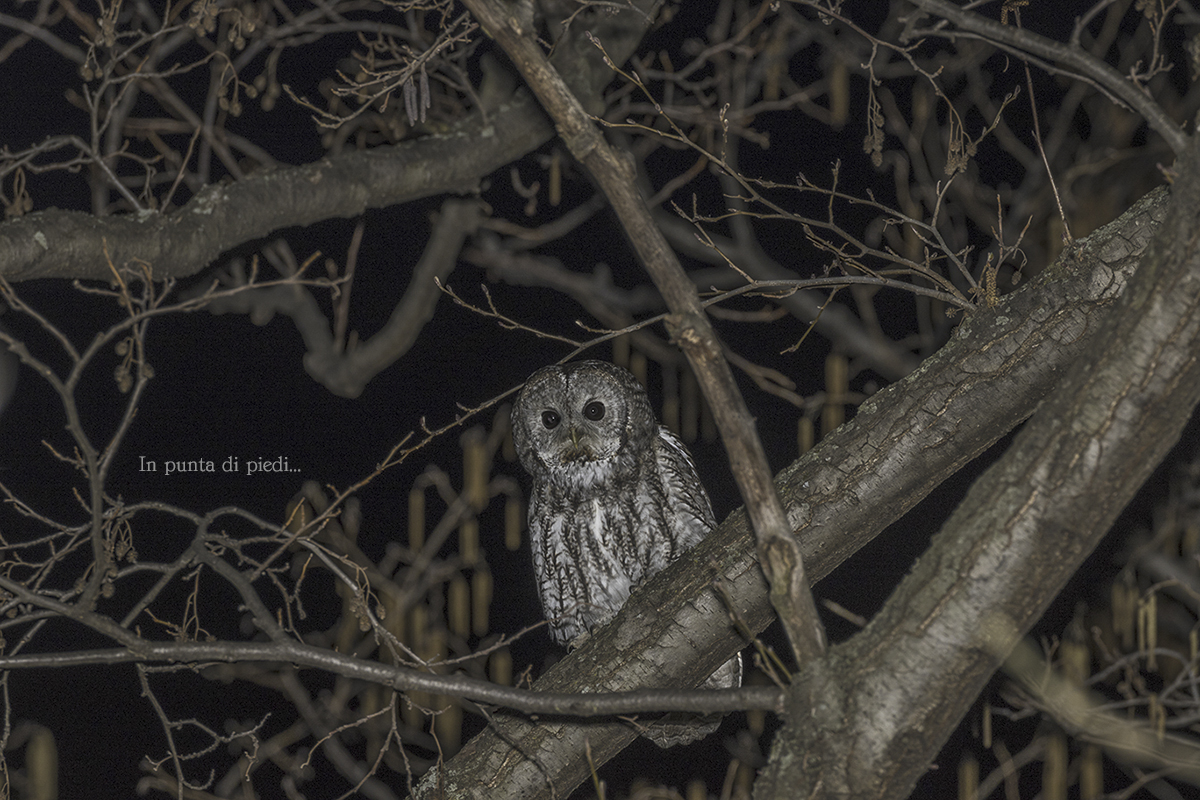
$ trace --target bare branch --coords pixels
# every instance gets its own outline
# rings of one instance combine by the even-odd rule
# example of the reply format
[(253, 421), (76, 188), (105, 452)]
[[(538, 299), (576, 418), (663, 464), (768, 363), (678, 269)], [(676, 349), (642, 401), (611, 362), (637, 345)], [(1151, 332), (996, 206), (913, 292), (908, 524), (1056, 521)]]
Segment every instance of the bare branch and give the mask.
[[(1031, 55), (1069, 68), (1076, 77), (1092, 80), (1138, 112), (1167, 142), (1176, 154), (1183, 153), (1190, 139), (1151, 97), (1107, 64), (1081, 49), (1078, 45), (1063, 45), (1023, 29), (995, 22), (942, 0), (912, 0), (917, 7), (951, 22), (961, 31), (978, 36), (1020, 57)], [(955, 39), (956, 31), (939, 27), (929, 30), (913, 30), (911, 36), (932, 35)]]
[(508, 10), (485, 0), (468, 0), (468, 7), (512, 57), (545, 108), (555, 120), (566, 145), (599, 182), (672, 312), (668, 324), (673, 337), (688, 357), (721, 430), (735, 476), (760, 539), (761, 565), (771, 579), (773, 601), (780, 610), (798, 662), (806, 665), (819, 658), (824, 649), (823, 634), (795, 540), (788, 533), (786, 519), (774, 491), (761, 443), (695, 291), (650, 215), (627, 162), (605, 142), (578, 101), (543, 54), (534, 37)]

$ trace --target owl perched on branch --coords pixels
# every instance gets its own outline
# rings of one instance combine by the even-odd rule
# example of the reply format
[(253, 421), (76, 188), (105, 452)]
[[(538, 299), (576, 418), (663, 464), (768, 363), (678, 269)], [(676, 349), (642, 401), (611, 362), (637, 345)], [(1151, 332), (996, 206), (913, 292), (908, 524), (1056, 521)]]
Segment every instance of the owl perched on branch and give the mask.
[[(543, 368), (530, 377), (511, 408), (512, 436), (521, 463), (534, 479), (527, 514), (540, 600), (553, 638), (564, 645), (608, 622), (625, 602), (632, 590), (683, 554), (716, 527), (710, 503), (686, 447), (671, 431), (657, 424), (645, 390), (628, 371), (603, 361), (585, 361)], [(720, 717), (685, 715), (686, 724), (677, 724), (678, 714), (649, 730), (648, 737), (663, 747), (690, 742), (714, 731)], [(709, 678), (704, 688), (731, 688), (741, 685), (741, 659), (736, 655)]]

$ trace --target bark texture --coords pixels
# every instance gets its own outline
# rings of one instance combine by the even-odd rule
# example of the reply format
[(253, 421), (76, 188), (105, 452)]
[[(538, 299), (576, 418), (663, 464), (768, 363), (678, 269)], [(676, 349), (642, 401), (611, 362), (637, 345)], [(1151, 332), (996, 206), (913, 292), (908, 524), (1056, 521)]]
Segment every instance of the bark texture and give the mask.
[[(755, 798), (827, 797), (890, 798), (907, 796), (988, 679), (1108, 530), (1114, 520), (1176, 440), (1200, 399), (1200, 166), (1200, 141), (1195, 141), (1180, 162), (1166, 218), (1117, 306), (1097, 319), (1103, 323), (1002, 458), (980, 478), (883, 609), (862, 632), (830, 653), (832, 681), (801, 681), (792, 700), (795, 716), (774, 743), (771, 764), (756, 785)], [(1054, 291), (1053, 274), (1042, 292)], [(1064, 263), (1055, 273), (1078, 268)]]
[[(857, 416), (777, 476), (777, 485), (813, 581), (824, 577), (947, 478), (1028, 417), (1110, 324), (1115, 306), (1165, 214), (1167, 191), (1155, 190), (1117, 220), (1083, 240), (1035, 280), (991, 309), (980, 309), (965, 320), (949, 343), (906, 379), (884, 390), (862, 406)], [(618, 617), (534, 684), (544, 691), (590, 691), (655, 686), (695, 686), (743, 645), (730, 631), (725, 610), (710, 585), (719, 576), (733, 609), (753, 632), (761, 631), (774, 618), (744, 513), (732, 514), (689, 558), (677, 562), (635, 593)], [(637, 732), (620, 721), (575, 721), (497, 714), (493, 727), (476, 737), (442, 767), (431, 770), (413, 794), (417, 797), (564, 797), (590, 775), (585, 743), (595, 764), (601, 764), (631, 742)], [(834, 722), (844, 718), (834, 694), (814, 692), (825, 711), (800, 698), (796, 713), (818, 713)], [(774, 784), (797, 796), (781, 777)], [(1046, 586), (1047, 601), (1058, 589)]]

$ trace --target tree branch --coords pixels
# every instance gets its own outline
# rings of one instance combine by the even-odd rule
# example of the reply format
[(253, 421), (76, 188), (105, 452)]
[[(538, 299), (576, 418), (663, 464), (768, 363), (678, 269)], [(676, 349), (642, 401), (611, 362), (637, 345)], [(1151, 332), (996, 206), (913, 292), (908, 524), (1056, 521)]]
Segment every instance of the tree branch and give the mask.
[[(788, 310), (794, 317), (813, 326), (814, 330), (834, 343), (838, 350), (853, 358), (858, 358), (889, 380), (899, 380), (918, 366), (921, 360), (905, 347), (872, 335), (847, 307), (835, 303), (829, 304), (827, 296), (817, 291), (801, 290), (772, 300)], [(746, 243), (711, 232), (706, 233), (716, 246), (715, 250), (697, 238), (695, 226), (673, 214), (662, 212), (655, 214), (656, 222), (676, 250), (692, 258), (724, 266), (722, 254), (753, 278), (760, 281), (795, 280), (800, 276), (771, 258), (754, 243)]]
[(676, 690), (654, 689), (586, 694), (571, 692), (543, 692), (509, 687), (460, 675), (440, 675), (362, 659), (293, 641), (247, 643), (226, 641), (200, 642), (157, 642), (137, 639), (117, 648), (0, 657), (0, 669), (42, 669), (100, 665), (161, 663), (201, 667), (215, 663), (285, 663), (319, 670), (325, 673), (381, 685), (403, 692), (417, 691), (447, 696), (532, 714), (592, 717), (675, 711), (705, 713), (758, 709), (781, 712), (783, 692), (775, 687), (747, 687), (725, 690)]
[[(1200, 398), (1200, 362), (1194, 356), (1200, 344), (1200, 143), (1198, 139), (1182, 158), (1165, 220), (1118, 304), (1104, 317), (1099, 335), (1076, 360), (1003, 457), (980, 478), (883, 609), (862, 632), (831, 655), (843, 680), (835, 689), (814, 683), (799, 690), (830, 713), (788, 727), (775, 743), (777, 755), (755, 795), (761, 798), (790, 797), (816, 791), (865, 797), (905, 797), (1018, 638), (1035, 623), (1179, 436)], [(807, 766), (784, 754), (805, 753)]]
[[(906, 379), (883, 390), (861, 406), (857, 415), (776, 477), (776, 483), (813, 582), (821, 579), (1028, 416), (1105, 326), (1107, 312), (1119, 298), (1164, 214), (1166, 192), (1158, 189), (1120, 218), (1082, 241), (1036, 279), (989, 310), (977, 311), (961, 324), (954, 338)], [(774, 619), (744, 512), (737, 510), (686, 558), (677, 562), (635, 591), (616, 619), (548, 671), (534, 686), (545, 691), (595, 691), (614, 686), (697, 684), (745, 644), (712, 609), (722, 608), (711, 587), (716, 573), (733, 612), (755, 634)], [(590, 776), (591, 764), (603, 764), (635, 738), (635, 731), (619, 723), (562, 724), (502, 716), (442, 767), (433, 769), (413, 794), (417, 798), (434, 797), (444, 788), (487, 784), (497, 796), (551, 799), (550, 780), (561, 797)], [(794, 708), (791, 712), (806, 720), (808, 709)]]
[[(257, 321), (269, 319), (277, 312), (287, 315), (302, 335), (307, 352), (304, 357), (304, 367), (311, 377), (338, 396), (353, 398), (359, 396), (368, 382), (381, 371), (397, 361), (413, 346), (425, 324), (431, 319), (441, 294), (436, 281), (443, 280), (454, 270), (463, 242), (475, 231), (481, 212), (477, 201), (451, 199), (444, 203), (420, 258), (412, 269), (412, 278), (385, 325), (373, 335), (344, 352), (339, 347), (327, 318), (310, 292), (300, 286), (278, 286), (237, 293), (207, 303), (208, 310), (215, 314), (232, 313), (247, 314)], [(204, 284), (183, 295), (184, 299), (201, 296), (209, 287)]]
[(642, 261), (671, 311), (667, 328), (686, 355), (708, 401), (729, 456), (731, 467), (751, 518), (758, 541), (761, 564), (770, 581), (772, 600), (782, 619), (798, 663), (807, 664), (819, 658), (824, 650), (823, 634), (806, 577), (798, 543), (791, 536), (757, 432), (694, 287), (652, 219), (649, 208), (637, 188), (636, 178), (626, 158), (608, 145), (580, 103), (541, 50), (533, 30), (497, 0), (466, 0), (466, 4), (488, 33), (504, 48), (554, 121), (567, 147), (595, 178), (609, 200)]
[[(1024, 52), (1052, 62), (1064, 65), (1093, 80), (1102, 88), (1126, 103), (1144, 118), (1151, 127), (1161, 135), (1176, 154), (1182, 153), (1188, 146), (1189, 138), (1180, 127), (1151, 96), (1107, 64), (1077, 46), (1064, 45), (1023, 29), (989, 20), (976, 13), (966, 11), (945, 0), (912, 0), (913, 4), (927, 12), (946, 19), (962, 30), (976, 35), (1020, 57)], [(956, 38), (956, 32), (939, 30), (925, 32), (952, 39)]]
[[(472, 192), (482, 177), (514, 161), (548, 141), (555, 133), (534, 98), (518, 90), (511, 99), (486, 114), (475, 113), (442, 135), (331, 156), (307, 165), (258, 169), (235, 183), (206, 185), (184, 207), (167, 216), (157, 213), (97, 218), (89, 213), (54, 209), (38, 211), (0, 224), (0, 275), (13, 283), (38, 278), (109, 279), (110, 273), (102, 254), (106, 245), (117, 268), (136, 261), (152, 265), (155, 279), (195, 275), (228, 250), (285, 227), (310, 225), (325, 219), (355, 217), (370, 208), (381, 208), (439, 194)], [(576, 89), (592, 103), (612, 76), (582, 39), (585, 34), (578, 25), (567, 32), (554, 54), (554, 62), (571, 78)], [(626, 59), (643, 36), (651, 18), (641, 12), (601, 16), (592, 27), (612, 43), (614, 56)]]

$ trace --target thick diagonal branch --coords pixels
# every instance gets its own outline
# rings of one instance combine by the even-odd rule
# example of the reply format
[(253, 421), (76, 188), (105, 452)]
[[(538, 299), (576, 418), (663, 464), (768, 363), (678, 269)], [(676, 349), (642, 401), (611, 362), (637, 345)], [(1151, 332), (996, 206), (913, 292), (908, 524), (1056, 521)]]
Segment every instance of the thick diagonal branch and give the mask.
[(1177, 439), (1200, 399), (1200, 166), (1200, 140), (1182, 158), (1168, 214), (1142, 264), (1092, 344), (1073, 364), (1003, 457), (979, 479), (883, 609), (859, 635), (830, 653), (839, 681), (800, 687), (799, 705), (820, 701), (824, 713), (788, 726), (775, 743), (776, 754), (755, 793), (761, 800), (799, 796), (906, 797), (1018, 638), (1035, 623)]

